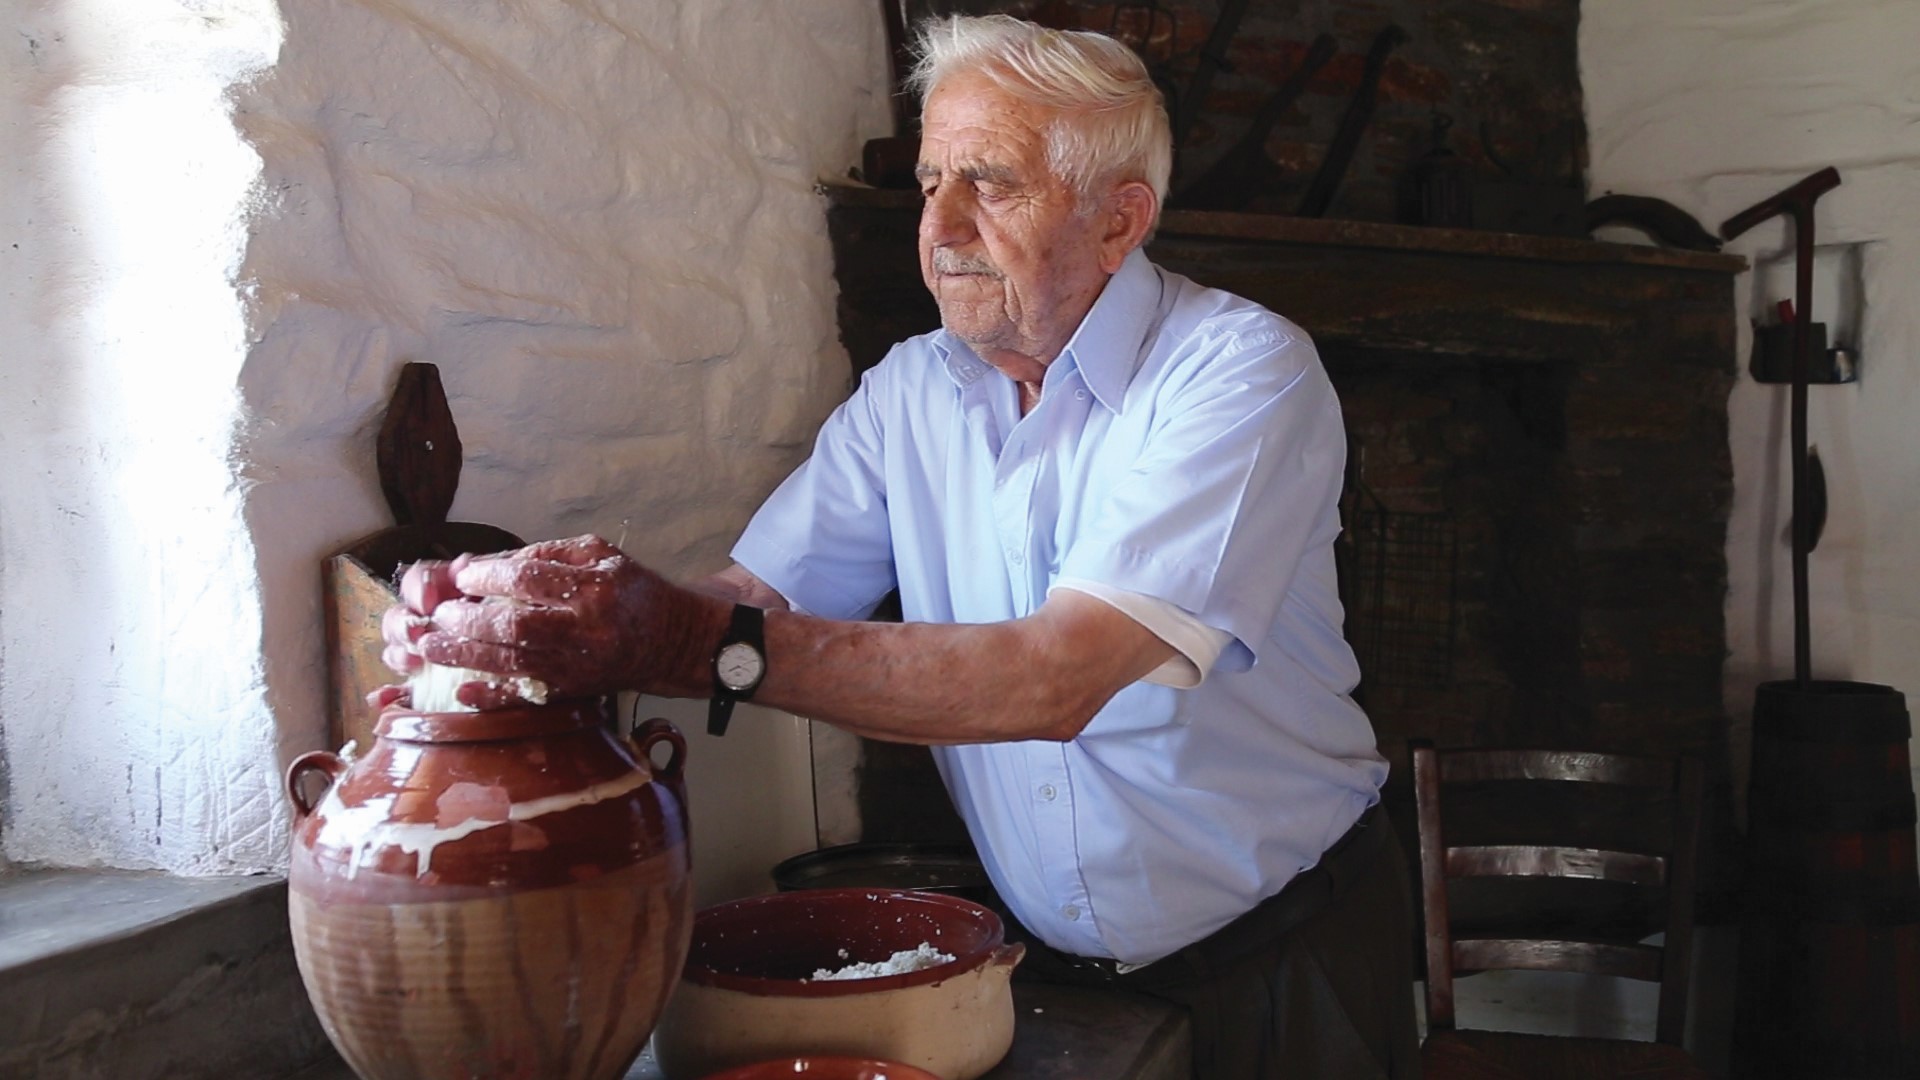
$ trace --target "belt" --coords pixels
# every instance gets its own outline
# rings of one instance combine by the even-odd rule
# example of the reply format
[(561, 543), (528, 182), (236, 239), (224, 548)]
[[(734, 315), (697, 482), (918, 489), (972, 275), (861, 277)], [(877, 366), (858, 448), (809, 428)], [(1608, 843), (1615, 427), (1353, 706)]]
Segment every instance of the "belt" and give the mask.
[[(1328, 908), (1383, 850), (1390, 848), (1391, 829), (1385, 828), (1378, 803), (1368, 807), (1348, 830), (1326, 850), (1314, 866), (1296, 875), (1281, 890), (1207, 937), (1146, 965), (1123, 965), (1109, 958), (1086, 957), (1054, 950), (1028, 935), (1028, 950), (1037, 952), (1035, 968), (1061, 967), (1076, 979), (1146, 989), (1158, 984), (1191, 981), (1193, 971), (1219, 971), (1268, 948), (1299, 925)], [(1045, 979), (1043, 969), (1033, 974)]]

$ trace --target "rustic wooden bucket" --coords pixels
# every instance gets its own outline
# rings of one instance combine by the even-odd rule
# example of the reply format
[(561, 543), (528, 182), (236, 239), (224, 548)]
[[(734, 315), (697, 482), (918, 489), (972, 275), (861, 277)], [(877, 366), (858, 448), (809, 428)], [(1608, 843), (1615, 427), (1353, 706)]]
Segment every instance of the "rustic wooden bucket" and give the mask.
[(1916, 870), (1915, 801), (1909, 755), (1910, 723), (1903, 695), (1889, 686), (1839, 681), (1763, 683), (1756, 696), (1748, 827), (1746, 907), (1741, 926), (1740, 977), (1733, 1056), (1736, 1075), (1808, 1078), (1920, 1077), (1920, 871)]

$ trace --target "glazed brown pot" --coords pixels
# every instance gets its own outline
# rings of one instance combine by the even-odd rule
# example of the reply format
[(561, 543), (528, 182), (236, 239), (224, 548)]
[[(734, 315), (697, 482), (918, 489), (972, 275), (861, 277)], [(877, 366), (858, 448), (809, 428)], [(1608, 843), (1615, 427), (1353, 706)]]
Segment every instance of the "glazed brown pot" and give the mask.
[[(734, 901), (700, 911), (682, 981), (659, 1025), (653, 1049), (668, 1080), (697, 1080), (723, 1070), (774, 1059), (822, 1055), (871, 1058), (911, 1065), (944, 1080), (972, 1080), (995, 1066), (1011, 1047), (1015, 1022), (1009, 976), (1024, 954), (1024, 945), (1004, 943), (1004, 924), (992, 910), (971, 901), (930, 892), (851, 888), (792, 891)], [(818, 980), (810, 976), (819, 969), (837, 970), (853, 962), (877, 963), (926, 942), (954, 959), (914, 972), (862, 979)]]
[[(444, 1080), (455, 1077), (601, 1080), (621, 1077), (641, 1051), (676, 981), (688, 948), (692, 922), (681, 734), (664, 720), (648, 721), (627, 741), (611, 735), (599, 702), (566, 702), (472, 714), (389, 711), (378, 721), (374, 746), (356, 761), (319, 751), (294, 760), (285, 781), (295, 814), (289, 890), (292, 933), (300, 973), (324, 1028), (340, 1053), (364, 1080)], [(666, 765), (654, 767), (648, 753), (663, 742), (672, 748)], [(315, 777), (326, 779), (325, 791), (314, 798)]]

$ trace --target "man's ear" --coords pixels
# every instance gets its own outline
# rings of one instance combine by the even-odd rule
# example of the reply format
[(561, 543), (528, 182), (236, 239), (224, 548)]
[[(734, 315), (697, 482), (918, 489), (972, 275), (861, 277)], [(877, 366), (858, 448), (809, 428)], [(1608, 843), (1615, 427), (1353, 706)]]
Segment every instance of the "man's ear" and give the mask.
[(1105, 229), (1101, 238), (1101, 266), (1108, 275), (1117, 272), (1129, 253), (1144, 243), (1157, 220), (1159, 204), (1152, 188), (1143, 181), (1128, 181), (1120, 184), (1107, 196), (1105, 209)]

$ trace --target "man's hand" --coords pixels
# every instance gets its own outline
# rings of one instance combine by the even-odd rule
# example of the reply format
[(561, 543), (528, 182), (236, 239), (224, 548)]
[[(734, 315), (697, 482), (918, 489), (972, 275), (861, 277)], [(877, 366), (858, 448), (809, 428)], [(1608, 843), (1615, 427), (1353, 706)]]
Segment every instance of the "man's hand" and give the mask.
[[(402, 576), (400, 587), (401, 603), (388, 608), (382, 618), (383, 662), (398, 675), (408, 680), (426, 664), (418, 651), (418, 639), (433, 628), (430, 613), (439, 603), (459, 597), (459, 593), (453, 582), (455, 569), (464, 565), (472, 556), (462, 555), (452, 562), (425, 560), (410, 565)], [(367, 704), (376, 709), (411, 707), (412, 689), (405, 683), (381, 686), (366, 696)]]
[[(450, 563), (417, 563), (403, 581), (403, 606), (390, 610), (383, 620), (387, 664), (408, 675), (422, 662), (534, 679), (546, 684), (553, 698), (592, 696), (628, 689), (701, 695), (708, 685), (707, 664), (731, 609), (720, 600), (674, 586), (596, 536), (539, 543), (501, 555), (460, 558)], [(505, 683), (468, 682), (456, 692), (460, 702), (474, 708), (496, 708), (521, 702)], [(405, 703), (404, 691), (389, 686), (371, 697), (377, 707)]]

